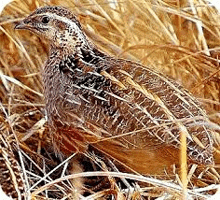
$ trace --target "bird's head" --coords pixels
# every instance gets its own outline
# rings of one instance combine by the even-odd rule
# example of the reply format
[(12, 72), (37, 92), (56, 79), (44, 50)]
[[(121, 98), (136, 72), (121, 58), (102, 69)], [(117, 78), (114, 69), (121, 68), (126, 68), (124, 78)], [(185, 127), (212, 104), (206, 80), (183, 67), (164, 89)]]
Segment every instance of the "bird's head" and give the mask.
[(39, 8), (32, 13), (23, 20), (18, 23), (15, 27), (15, 29), (26, 29), (31, 31), (49, 40), (52, 46), (58, 48), (71, 48), (73, 49), (82, 46), (87, 45), (88, 42), (85, 35), (83, 33), (81, 26), (79, 22), (76, 18), (74, 14), (66, 8), (54, 6), (48, 6)]

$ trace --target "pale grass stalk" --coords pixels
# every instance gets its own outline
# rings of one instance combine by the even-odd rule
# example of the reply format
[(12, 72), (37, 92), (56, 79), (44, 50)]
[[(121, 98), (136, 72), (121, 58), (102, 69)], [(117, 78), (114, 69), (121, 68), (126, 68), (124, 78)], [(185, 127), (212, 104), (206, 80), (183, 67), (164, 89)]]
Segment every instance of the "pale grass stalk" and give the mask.
[[(127, 173), (117, 172), (109, 172), (98, 171), (94, 172), (86, 172), (69, 175), (55, 180), (37, 189), (33, 192), (32, 193), (32, 197), (34, 197), (38, 194), (42, 192), (55, 184), (65, 180), (78, 178), (83, 177), (105, 176), (109, 176), (128, 179), (138, 181), (145, 183), (154, 184), (152, 185), (160, 186), (179, 193), (182, 193), (182, 187), (173, 183), (166, 181), (160, 180), (153, 178), (145, 177), (140, 175), (136, 175)], [(187, 197), (194, 196), (200, 197), (203, 198), (207, 198), (207, 196), (199, 193), (194, 192), (194, 190), (187, 190)]]
[[(199, 41), (202, 43), (203, 49), (204, 49), (206, 54), (209, 56), (210, 54), (206, 40), (204, 34), (203, 29), (203, 25), (202, 21), (198, 20), (196, 21), (196, 25), (198, 32), (199, 35), (198, 36)], [(196, 1), (189, 0), (189, 3), (192, 10), (192, 12), (195, 17), (195, 18), (199, 19), (198, 14), (198, 10), (197, 12), (194, 2)]]
[(183, 200), (187, 200), (187, 187), (188, 183), (187, 174), (187, 137), (185, 133), (185, 132), (182, 131), (180, 134), (180, 140), (181, 144), (180, 149), (180, 166), (181, 180), (183, 189), (182, 194), (183, 195), (182, 198)]

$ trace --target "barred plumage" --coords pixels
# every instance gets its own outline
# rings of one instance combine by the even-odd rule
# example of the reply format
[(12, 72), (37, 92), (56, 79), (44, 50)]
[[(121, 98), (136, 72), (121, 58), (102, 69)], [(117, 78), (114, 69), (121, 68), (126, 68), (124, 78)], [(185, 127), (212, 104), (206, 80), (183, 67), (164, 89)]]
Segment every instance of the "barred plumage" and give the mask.
[(44, 7), (38, 9), (15, 27), (19, 29), (28, 29), (50, 40), (50, 55), (43, 69), (43, 79), (45, 90), (45, 96), (47, 116), (57, 144), (67, 151), (86, 151), (89, 144), (94, 147), (134, 169), (144, 173), (160, 173), (164, 168), (179, 162), (180, 134), (186, 134), (189, 161), (201, 164), (213, 164), (212, 147), (212, 141), (209, 128), (205, 126), (209, 121), (204, 111), (200, 106), (197, 100), (177, 83), (152, 69), (130, 61), (114, 58), (100, 51), (88, 39), (74, 15), (67, 9), (59, 7)]

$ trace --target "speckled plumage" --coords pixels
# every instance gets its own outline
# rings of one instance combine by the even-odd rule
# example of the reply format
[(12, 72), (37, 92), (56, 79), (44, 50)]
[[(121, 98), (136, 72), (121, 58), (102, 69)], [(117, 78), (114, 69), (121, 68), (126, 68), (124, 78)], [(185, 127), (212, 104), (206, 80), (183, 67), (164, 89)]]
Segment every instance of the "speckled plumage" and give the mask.
[[(177, 83), (161, 74), (149, 68), (130, 61), (114, 58), (98, 50), (88, 39), (74, 15), (65, 8), (55, 7), (44, 7), (38, 9), (23, 21), (26, 27), (20, 25), (18, 28), (28, 29), (47, 38), (50, 42), (50, 54), (43, 70), (43, 79), (45, 90), (46, 112), (57, 145), (68, 151), (86, 151), (89, 144), (114, 158), (135, 169), (135, 158), (131, 158), (131, 155), (135, 156), (140, 155), (140, 164), (147, 167), (151, 161), (151, 157), (145, 160), (144, 155), (152, 155), (152, 162), (158, 158), (158, 163), (164, 161), (163, 166), (176, 163), (179, 158), (180, 138), (180, 133), (187, 134), (187, 151), (189, 159), (193, 162), (201, 164), (213, 164), (212, 147), (212, 141), (209, 128), (205, 126), (209, 122), (204, 110), (200, 106), (197, 100), (193, 97)], [(42, 21), (46, 16), (50, 21), (45, 25)], [(146, 173), (151, 173), (150, 169), (146, 169)], [(47, 26), (52, 28), (48, 33)], [(166, 161), (170, 157), (170, 162)]]

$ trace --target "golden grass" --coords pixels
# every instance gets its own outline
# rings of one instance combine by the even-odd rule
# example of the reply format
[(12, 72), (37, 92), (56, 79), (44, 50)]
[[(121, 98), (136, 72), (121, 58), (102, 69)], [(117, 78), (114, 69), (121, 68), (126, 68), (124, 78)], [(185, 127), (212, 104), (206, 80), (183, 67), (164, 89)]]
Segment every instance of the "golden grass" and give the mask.
[[(182, 199), (182, 191), (178, 176), (174, 179), (163, 180), (154, 178), (116, 172), (109, 173), (107, 169), (108, 164), (92, 154), (87, 155), (99, 168), (98, 172), (84, 172), (64, 177), (74, 169), (68, 157), (66, 161), (56, 157), (51, 147), (51, 139), (48, 132), (44, 115), (44, 108), (40, 70), (48, 54), (47, 42), (27, 31), (17, 31), (13, 29), (14, 23), (20, 20), (38, 7), (46, 5), (60, 5), (70, 8), (79, 18), (86, 33), (97, 46), (104, 51), (117, 57), (133, 60), (156, 69), (179, 82), (199, 99), (206, 109), (208, 115), (217, 128), (220, 123), (220, 70), (218, 61), (220, 41), (220, 16), (215, 8), (209, 6), (205, 0), (129, 0), (125, 1), (115, 0), (90, 0), (78, 1), (52, 0), (48, 1), (34, 0), (18, 0), (8, 5), (4, 10), (0, 18), (0, 107), (0, 129), (2, 138), (6, 138), (8, 142), (18, 153), (19, 162), (25, 177), (29, 196), (33, 199), (79, 199), (90, 199), (81, 195), (77, 198), (72, 185), (77, 189), (87, 191), (91, 199), (105, 199), (111, 196), (120, 199), (153, 199), (160, 197), (167, 199)], [(196, 165), (192, 165), (186, 175), (186, 168), (182, 175), (183, 187), (185, 188), (188, 182), (187, 196), (192, 198), (205, 199), (212, 196), (218, 188), (220, 174), (214, 169), (206, 169), (198, 170)], [(107, 176), (108, 185), (95, 190), (92, 183), (88, 186), (80, 184), (80, 178), (90, 176)], [(217, 132), (214, 138), (217, 152), (220, 139)], [(136, 184), (126, 181), (129, 176), (131, 180), (136, 180)], [(184, 160), (184, 148), (183, 144), (182, 155)], [(145, 188), (141, 183), (148, 183)], [(196, 176), (198, 181), (192, 181)], [(122, 187), (119, 182), (124, 183)], [(196, 169), (200, 172), (195, 173)], [(120, 178), (120, 182), (116, 177)]]

